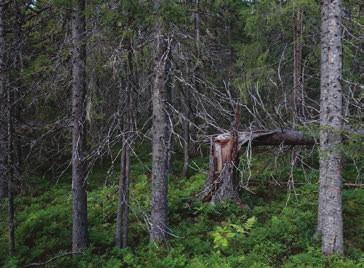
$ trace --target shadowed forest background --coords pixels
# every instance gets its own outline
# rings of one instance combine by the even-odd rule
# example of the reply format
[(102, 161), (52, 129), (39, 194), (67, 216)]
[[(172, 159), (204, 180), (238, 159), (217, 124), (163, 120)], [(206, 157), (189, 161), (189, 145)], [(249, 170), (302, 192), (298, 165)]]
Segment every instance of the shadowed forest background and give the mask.
[(0, 267), (317, 267), (364, 267), (364, 64), (364, 3), (359, 0), (107, 0), (0, 0)]

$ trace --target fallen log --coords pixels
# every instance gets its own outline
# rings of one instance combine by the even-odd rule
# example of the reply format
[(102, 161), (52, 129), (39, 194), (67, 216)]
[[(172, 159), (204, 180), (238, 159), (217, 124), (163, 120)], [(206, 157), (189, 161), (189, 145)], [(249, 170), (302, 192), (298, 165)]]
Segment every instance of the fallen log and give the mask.
[[(306, 135), (302, 132), (293, 130), (275, 130), (267, 133), (261, 132), (263, 133), (257, 132), (255, 135), (254, 139), (251, 139), (252, 145), (256, 146), (269, 145), (290, 145), (294, 146), (298, 145), (302, 146), (306, 145), (307, 146), (311, 146), (315, 144), (314, 138)], [(251, 140), (244, 137), (250, 134), (244, 132), (238, 136), (242, 138), (241, 139), (243, 143), (240, 145), (243, 145)]]
[[(278, 146), (282, 145), (295, 146), (312, 146), (316, 143), (314, 138), (299, 131), (286, 129), (268, 130), (255, 130), (238, 132), (238, 123), (234, 123), (235, 128), (229, 133), (225, 133), (211, 137), (210, 141), (209, 170), (207, 179), (203, 189), (198, 195), (203, 201), (216, 202), (224, 200), (229, 200), (237, 202), (241, 205), (238, 195), (238, 178), (236, 178), (237, 170), (239, 163), (239, 152), (243, 146)], [(346, 127), (343, 132), (344, 136), (344, 141), (348, 139), (351, 135), (359, 135), (361, 138), (364, 134), (364, 129), (354, 130)]]
[(233, 131), (230, 133), (224, 133), (211, 138), (210, 145), (210, 154), (208, 178), (207, 179), (203, 190), (200, 194), (200, 198), (205, 201), (216, 202), (227, 200), (234, 201), (240, 203), (238, 195), (238, 181), (236, 177), (237, 166), (239, 165), (239, 152), (241, 147), (249, 145), (253, 146), (272, 145), (315, 145), (315, 140), (311, 137), (307, 136), (301, 132), (293, 130), (272, 130), (268, 131), (264, 130), (263, 130), (241, 132)]

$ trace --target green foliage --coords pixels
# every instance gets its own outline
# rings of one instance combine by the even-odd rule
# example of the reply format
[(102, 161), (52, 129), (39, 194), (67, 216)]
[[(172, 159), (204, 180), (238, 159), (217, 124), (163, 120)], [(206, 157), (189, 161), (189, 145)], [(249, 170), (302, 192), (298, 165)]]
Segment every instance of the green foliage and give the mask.
[[(88, 210), (91, 246), (84, 254), (73, 257), (65, 256), (56, 259), (50, 263), (49, 267), (193, 267), (356, 267), (363, 267), (364, 251), (363, 223), (364, 217), (364, 192), (360, 189), (346, 189), (343, 195), (345, 228), (346, 257), (335, 256), (328, 259), (320, 254), (320, 245), (314, 238), (317, 204), (317, 173), (309, 174), (311, 183), (295, 188), (295, 194), (273, 185), (267, 189), (267, 184), (259, 185), (254, 189), (258, 194), (250, 196), (251, 210), (244, 209), (232, 203), (210, 204), (199, 201), (195, 197), (203, 185), (206, 177), (204, 173), (193, 174), (189, 179), (170, 176), (169, 197), (171, 237), (167, 245), (158, 247), (149, 244), (147, 227), (144, 220), (150, 205), (150, 177), (146, 163), (137, 163), (132, 166), (130, 221), (130, 249), (113, 249), (117, 195), (117, 176), (103, 168), (98, 168), (89, 176)], [(71, 244), (71, 204), (70, 185), (66, 179), (62, 179), (59, 185), (48, 183), (39, 184), (38, 178), (32, 177), (29, 181), (39, 186), (38, 191), (32, 190), (32, 196), (26, 195), (17, 197), (17, 253), (15, 257), (2, 259), (0, 264), (6, 267), (17, 267), (33, 262), (44, 261), (70, 250)], [(274, 174), (264, 173), (265, 165), (263, 160), (255, 159), (253, 176), (260, 171), (263, 175), (258, 177), (263, 181), (268, 180), (265, 176), (275, 175), (278, 180), (284, 179), (284, 172), (289, 173), (290, 169), (286, 168)], [(1, 222), (0, 254), (6, 256), (7, 249), (5, 231), (5, 222)], [(297, 181), (307, 181), (302, 171), (298, 169), (293, 172)], [(268, 199), (260, 199), (270, 191)], [(3, 203), (2, 214), (6, 210)]]
[(221, 226), (217, 226), (211, 233), (212, 239), (213, 237), (214, 248), (218, 250), (219, 253), (221, 250), (225, 250), (232, 244), (230, 243), (234, 240), (240, 240), (244, 239), (244, 235), (248, 234), (249, 232), (252, 228), (256, 221), (256, 219), (253, 215), (253, 217), (249, 218), (245, 223), (241, 225), (229, 223), (226, 223)]

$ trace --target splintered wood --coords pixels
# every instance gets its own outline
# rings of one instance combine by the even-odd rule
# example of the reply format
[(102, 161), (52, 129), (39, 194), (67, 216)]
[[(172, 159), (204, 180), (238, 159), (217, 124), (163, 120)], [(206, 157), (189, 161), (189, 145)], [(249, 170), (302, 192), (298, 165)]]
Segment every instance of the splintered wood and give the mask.
[(231, 133), (224, 133), (211, 138), (210, 143), (210, 154), (208, 178), (207, 179), (203, 191), (199, 194), (202, 200), (214, 202), (225, 200), (232, 200), (240, 203), (240, 200), (238, 196), (238, 188), (237, 167), (239, 164), (239, 151), (242, 146), (279, 145), (312, 145), (316, 142), (310, 137), (306, 137), (302, 132), (291, 130), (273, 130), (269, 131), (265, 130), (258, 130), (254, 131), (244, 132), (231, 131)]

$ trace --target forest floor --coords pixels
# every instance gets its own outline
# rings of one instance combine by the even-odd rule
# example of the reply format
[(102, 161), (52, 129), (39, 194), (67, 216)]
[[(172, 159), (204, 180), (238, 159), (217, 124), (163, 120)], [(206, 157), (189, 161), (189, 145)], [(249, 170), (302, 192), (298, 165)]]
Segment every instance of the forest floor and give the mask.
[[(343, 195), (345, 240), (346, 252), (345, 257), (334, 256), (329, 258), (321, 256), (319, 242), (315, 237), (315, 232), (318, 188), (317, 181), (317, 171), (304, 172), (299, 168), (290, 169), (289, 165), (274, 169), (266, 169), (266, 163), (271, 163), (273, 159), (254, 160), (250, 182), (249, 191), (243, 190), (241, 196), (250, 209), (244, 209), (234, 204), (227, 203), (216, 205), (203, 203), (196, 198), (196, 194), (201, 190), (206, 176), (207, 160), (199, 157), (191, 165), (195, 168), (191, 177), (187, 179), (176, 176), (182, 170), (182, 162), (174, 161), (169, 187), (170, 239), (166, 245), (157, 247), (148, 243), (149, 238), (147, 224), (150, 202), (150, 160), (144, 159), (134, 160), (132, 167), (129, 239), (130, 247), (122, 250), (113, 248), (114, 241), (117, 194), (117, 170), (113, 171), (108, 165), (96, 168), (88, 178), (88, 210), (90, 247), (84, 254), (73, 257), (67, 254), (71, 247), (71, 185), (69, 176), (60, 179), (57, 185), (53, 179), (30, 177), (23, 192), (16, 197), (16, 257), (0, 257), (0, 266), (9, 267), (22, 267), (33, 262), (43, 262), (52, 259), (45, 267), (208, 267), (212, 268), (229, 267), (364, 267), (364, 189), (352, 188), (345, 188)], [(0, 256), (7, 256), (6, 216), (1, 218)], [(286, 185), (291, 173), (297, 186), (290, 188)], [(6, 215), (6, 201), (1, 202), (1, 215)], [(351, 168), (343, 174), (350, 176)], [(273, 183), (280, 180), (281, 184)]]

